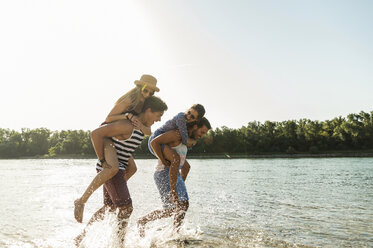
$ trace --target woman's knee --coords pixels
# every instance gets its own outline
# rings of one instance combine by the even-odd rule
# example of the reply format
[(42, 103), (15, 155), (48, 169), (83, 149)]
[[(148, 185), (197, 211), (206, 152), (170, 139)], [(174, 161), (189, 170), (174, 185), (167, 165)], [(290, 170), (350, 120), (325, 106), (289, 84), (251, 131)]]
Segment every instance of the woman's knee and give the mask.
[(105, 138), (104, 145), (104, 154), (106, 162), (108, 166), (106, 168), (104, 165), (104, 169), (107, 169), (108, 173), (112, 176), (116, 175), (116, 174), (119, 170), (119, 163), (115, 147), (113, 141), (106, 139)]
[(115, 164), (119, 164), (117, 154), (116, 147), (115, 149), (114, 142), (111, 140), (105, 139), (104, 142), (104, 152), (105, 160), (110, 163)]

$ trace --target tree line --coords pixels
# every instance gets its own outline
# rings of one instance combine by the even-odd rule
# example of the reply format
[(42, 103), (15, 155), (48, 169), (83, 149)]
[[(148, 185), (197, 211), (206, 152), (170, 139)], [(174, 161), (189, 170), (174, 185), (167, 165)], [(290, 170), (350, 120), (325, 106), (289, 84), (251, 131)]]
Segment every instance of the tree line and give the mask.
[[(346, 117), (337, 117), (331, 120), (317, 121), (306, 119), (281, 121), (283, 122), (266, 121), (262, 123), (257, 121), (250, 122), (238, 129), (234, 129), (223, 126), (210, 131), (189, 153), (197, 155), (210, 154), (260, 154), (271, 153), (278, 154), (285, 153), (289, 154), (298, 153), (320, 153), (340, 151), (357, 151), (373, 149), (373, 111), (367, 113), (363, 111), (357, 114), (350, 114)], [(95, 153), (90, 138), (90, 131), (74, 130), (51, 131), (45, 128), (30, 129), (24, 128), (19, 132), (14, 130), (0, 128), (0, 158), (43, 157), (76, 156), (94, 157)], [(147, 146), (148, 138), (146, 137), (134, 155), (150, 155)]]

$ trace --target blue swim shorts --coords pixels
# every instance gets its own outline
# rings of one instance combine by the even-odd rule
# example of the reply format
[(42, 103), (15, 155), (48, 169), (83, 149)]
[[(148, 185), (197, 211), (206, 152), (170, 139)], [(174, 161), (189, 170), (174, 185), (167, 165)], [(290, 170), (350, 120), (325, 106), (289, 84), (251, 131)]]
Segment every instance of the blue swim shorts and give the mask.
[[(162, 134), (162, 133), (156, 131), (153, 135), (151, 135), (148, 141), (148, 148), (152, 155), (156, 156), (151, 146), (151, 144), (150, 144), (153, 139)], [(165, 146), (163, 143), (161, 146), (162, 152), (163, 152)]]
[[(174, 204), (171, 202), (169, 198), (171, 190), (170, 191), (169, 176), (169, 167), (164, 168), (166, 169), (160, 171), (156, 171), (154, 174), (154, 179), (157, 187), (160, 194), (164, 209), (173, 208)], [(176, 186), (178, 196), (180, 201), (188, 201), (189, 199), (187, 191), (184, 180), (181, 177), (180, 172), (178, 175)]]

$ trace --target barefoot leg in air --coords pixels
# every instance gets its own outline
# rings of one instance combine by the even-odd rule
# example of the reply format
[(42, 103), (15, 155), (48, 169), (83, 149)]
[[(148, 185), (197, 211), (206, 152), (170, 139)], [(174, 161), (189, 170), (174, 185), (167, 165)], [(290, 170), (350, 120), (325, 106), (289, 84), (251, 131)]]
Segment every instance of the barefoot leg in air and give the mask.
[[(81, 223), (83, 219), (84, 206), (93, 192), (111, 178), (118, 172), (119, 168), (119, 164), (117, 156), (116, 150), (112, 141), (108, 139), (105, 139), (104, 144), (104, 150), (105, 158), (107, 163), (104, 163), (103, 170), (98, 173), (87, 188), (81, 197), (74, 201), (74, 216), (77, 221)], [(107, 166), (104, 165), (107, 164)]]

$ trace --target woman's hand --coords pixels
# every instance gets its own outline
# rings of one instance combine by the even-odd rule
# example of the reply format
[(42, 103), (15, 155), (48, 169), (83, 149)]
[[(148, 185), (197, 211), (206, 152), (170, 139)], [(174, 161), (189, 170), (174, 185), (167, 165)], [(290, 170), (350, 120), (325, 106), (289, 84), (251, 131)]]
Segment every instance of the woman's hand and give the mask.
[(109, 165), (106, 161), (101, 164), (103, 168), (111, 169), (112, 167), (113, 166)]
[(172, 166), (171, 165), (171, 162), (169, 160), (165, 159), (165, 162), (163, 164), (168, 167)]
[(195, 144), (196, 146), (197, 141), (195, 139), (189, 138), (187, 140), (187, 147), (189, 148), (194, 146)]
[(145, 126), (140, 122), (137, 116), (133, 116), (131, 119), (131, 121), (133, 125), (135, 128), (136, 129), (142, 130)]

